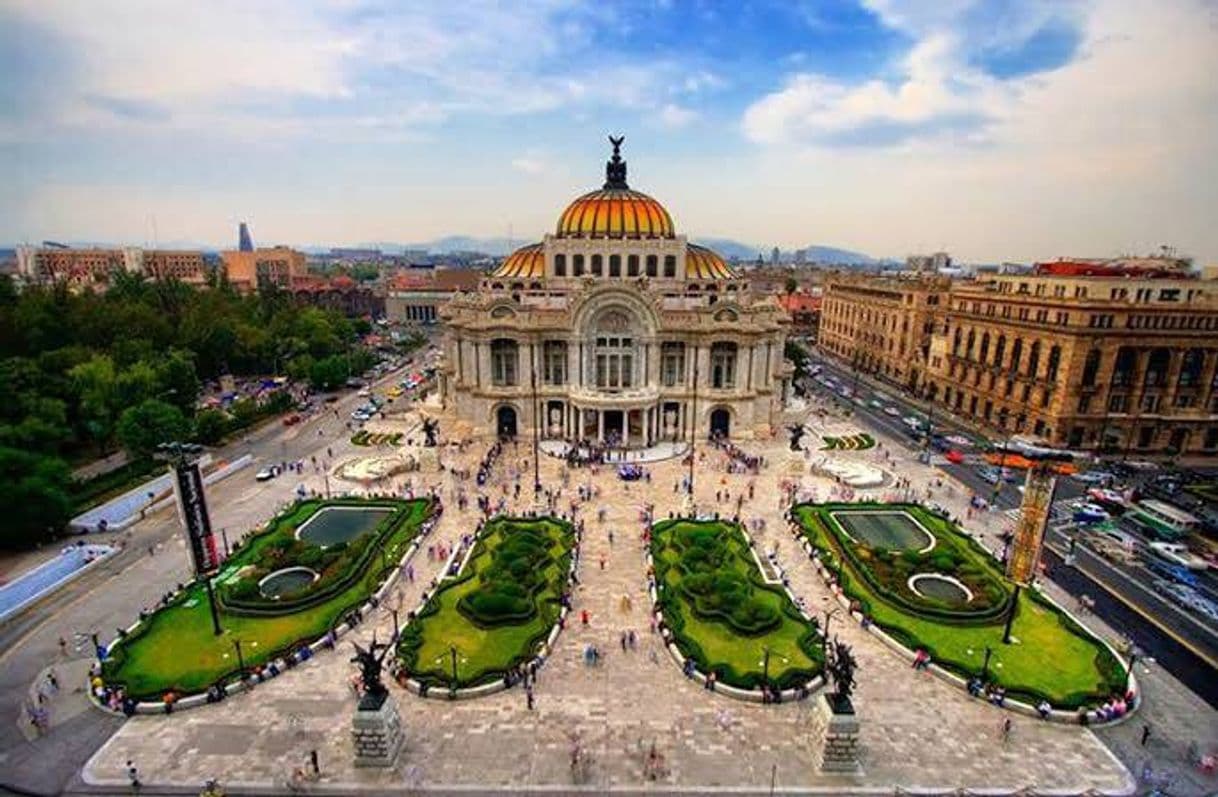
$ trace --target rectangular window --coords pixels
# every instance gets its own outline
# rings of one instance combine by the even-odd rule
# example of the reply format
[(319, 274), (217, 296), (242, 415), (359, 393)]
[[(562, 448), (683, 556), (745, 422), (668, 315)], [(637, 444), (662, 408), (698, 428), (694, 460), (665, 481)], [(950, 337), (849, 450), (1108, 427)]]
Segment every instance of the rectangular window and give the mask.
[(648, 277), (658, 277), (658, 257), (655, 255), (646, 255), (646, 272)]
[(1092, 398), (1092, 395), (1084, 395), (1079, 397), (1077, 408), (1077, 412), (1081, 414), (1088, 413)]
[(565, 342), (559, 341), (546, 341), (543, 345), (543, 378), (546, 385), (564, 385), (567, 381), (567, 346)]
[(631, 277), (635, 277), (639, 276), (639, 256), (631, 254), (627, 258), (627, 276)]
[(614, 254), (609, 256), (609, 277), (621, 277), (621, 256)]
[(685, 377), (684, 363), (685, 359), (685, 344), (678, 342), (668, 342), (661, 345), (661, 372), (662, 384), (666, 387), (673, 387), (684, 383)]
[(566, 277), (566, 255), (560, 253), (555, 255), (554, 260), (554, 270), (555, 276), (562, 277)]
[(1125, 413), (1127, 409), (1127, 405), (1128, 401), (1127, 396), (1118, 394), (1110, 396), (1108, 406), (1108, 411), (1116, 413)]
[(1149, 448), (1153, 442), (1155, 431), (1154, 427), (1144, 426), (1139, 429), (1138, 439), (1137, 444), (1138, 448)]
[(580, 254), (575, 254), (573, 257), (573, 261), (572, 265), (573, 269), (573, 276), (578, 277), (584, 275), (584, 255)]
[(664, 259), (664, 277), (669, 278), (676, 278), (676, 257), (673, 255), (666, 255)]
[(593, 254), (591, 257), (591, 271), (594, 276), (603, 276), (603, 257), (599, 254)]
[(1160, 402), (1160, 396), (1156, 394), (1147, 394), (1142, 397), (1141, 406), (1141, 411), (1149, 413), (1153, 413), (1158, 411)]

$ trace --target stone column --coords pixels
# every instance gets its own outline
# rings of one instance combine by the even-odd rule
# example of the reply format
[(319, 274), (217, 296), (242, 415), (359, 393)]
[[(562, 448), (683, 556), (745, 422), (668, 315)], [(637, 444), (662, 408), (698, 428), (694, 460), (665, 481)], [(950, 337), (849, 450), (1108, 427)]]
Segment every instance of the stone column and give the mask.
[(597, 410), (598, 434), (597, 442), (600, 444), (604, 443), (604, 410)]

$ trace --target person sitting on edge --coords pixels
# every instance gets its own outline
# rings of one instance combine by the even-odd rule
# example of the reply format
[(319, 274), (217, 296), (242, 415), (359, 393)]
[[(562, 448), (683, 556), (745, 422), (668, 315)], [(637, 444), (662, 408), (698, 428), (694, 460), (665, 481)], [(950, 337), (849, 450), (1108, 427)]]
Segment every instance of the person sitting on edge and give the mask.
[(1047, 720), (1051, 713), (1052, 709), (1048, 701), (1042, 700), (1036, 706), (1037, 711), (1042, 719)]

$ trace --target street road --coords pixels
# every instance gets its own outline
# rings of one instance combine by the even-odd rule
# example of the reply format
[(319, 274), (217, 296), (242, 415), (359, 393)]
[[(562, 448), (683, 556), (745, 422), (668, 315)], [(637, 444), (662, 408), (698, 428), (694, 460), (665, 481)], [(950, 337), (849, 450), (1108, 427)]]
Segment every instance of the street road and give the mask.
[[(105, 562), (0, 626), (0, 714), (6, 721), (0, 723), (0, 787), (43, 794), (59, 794), (96, 750), (123, 721), (82, 705), (86, 699), (79, 682), (69, 683), (63, 675), (64, 689), (50, 704), (52, 729), (45, 738), (32, 738), (23, 710), (31, 685), (48, 666), (75, 673), (92, 654), (88, 634), (97, 633), (105, 643), (134, 621), (141, 607), (153, 605), (163, 594), (192, 577), (184, 536), (173, 507), (149, 515), (126, 531), (90, 535), (90, 541), (117, 543), (126, 539), (125, 548)], [(316, 411), (294, 426), (284, 427), (278, 418), (212, 452), (215, 460), (230, 460), (247, 453), (254, 455), (254, 464), (206, 488), (213, 529), (227, 531), (229, 542), (270, 517), (279, 506), (293, 501), (296, 487), (304, 481), (311, 488), (324, 489), (322, 476), (314, 471), (310, 457), (324, 462), (330, 447), (336, 460), (353, 451), (347, 423), (354, 408), (366, 401), (351, 390), (336, 403), (321, 403)], [(305, 463), (304, 474), (285, 473), (267, 482), (255, 482), (254, 474), (264, 466), (299, 460)], [(375, 385), (384, 386), (419, 368), (416, 364), (385, 375)], [(61, 636), (70, 643), (68, 656), (60, 656), (58, 641)], [(333, 490), (348, 489), (353, 485), (335, 484)], [(409, 400), (400, 397), (395, 403), (401, 405)]]
[[(1183, 606), (1154, 588), (1155, 577), (1143, 565), (1116, 565), (1080, 544), (1077, 550), (1077, 572), (1063, 566), (1050, 568), (1050, 578), (1072, 593), (1085, 594), (1096, 601), (1096, 613), (1115, 628), (1124, 630), (1146, 653), (1213, 705), (1218, 695), (1218, 625)], [(852, 390), (862, 401), (848, 400), (811, 379), (802, 382), (812, 395), (834, 399), (842, 407), (849, 406), (863, 429), (880, 430), (902, 441), (911, 452), (920, 448), (901, 419), (910, 416), (927, 419), (927, 403), (912, 400), (893, 385), (880, 384), (863, 375), (857, 378), (850, 369), (823, 357), (813, 360), (842, 387)], [(933, 465), (1003, 512), (1017, 508), (1022, 497), (1016, 483), (1005, 483), (995, 495), (995, 488), (977, 474), (981, 460), (974, 455), (961, 464), (949, 463), (940, 456), (932, 457)], [(937, 405), (932, 413), (935, 433), (958, 434), (975, 439), (979, 434)], [(1086, 494), (1086, 485), (1068, 477), (1058, 479), (1055, 504), (1060, 506)], [(1058, 550), (1050, 559), (1057, 563), (1069, 544), (1064, 534), (1051, 530), (1048, 542)], [(897, 415), (885, 414), (884, 407), (897, 407)]]

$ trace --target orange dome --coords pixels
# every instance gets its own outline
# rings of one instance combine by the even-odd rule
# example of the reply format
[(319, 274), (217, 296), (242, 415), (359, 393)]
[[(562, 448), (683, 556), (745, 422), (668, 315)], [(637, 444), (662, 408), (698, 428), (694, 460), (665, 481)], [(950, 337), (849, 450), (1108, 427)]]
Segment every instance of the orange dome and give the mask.
[(544, 277), (545, 258), (541, 243), (533, 243), (520, 248), (509, 255), (491, 274), (492, 278), (512, 278), (529, 279)]
[(674, 224), (667, 211), (659, 202), (647, 195), (633, 190), (613, 188), (590, 192), (574, 200), (563, 213), (557, 225), (557, 237), (634, 239), (675, 238)]
[(686, 253), (686, 273), (687, 279), (735, 279), (736, 275), (722, 258), (716, 253), (708, 248), (688, 243)]

